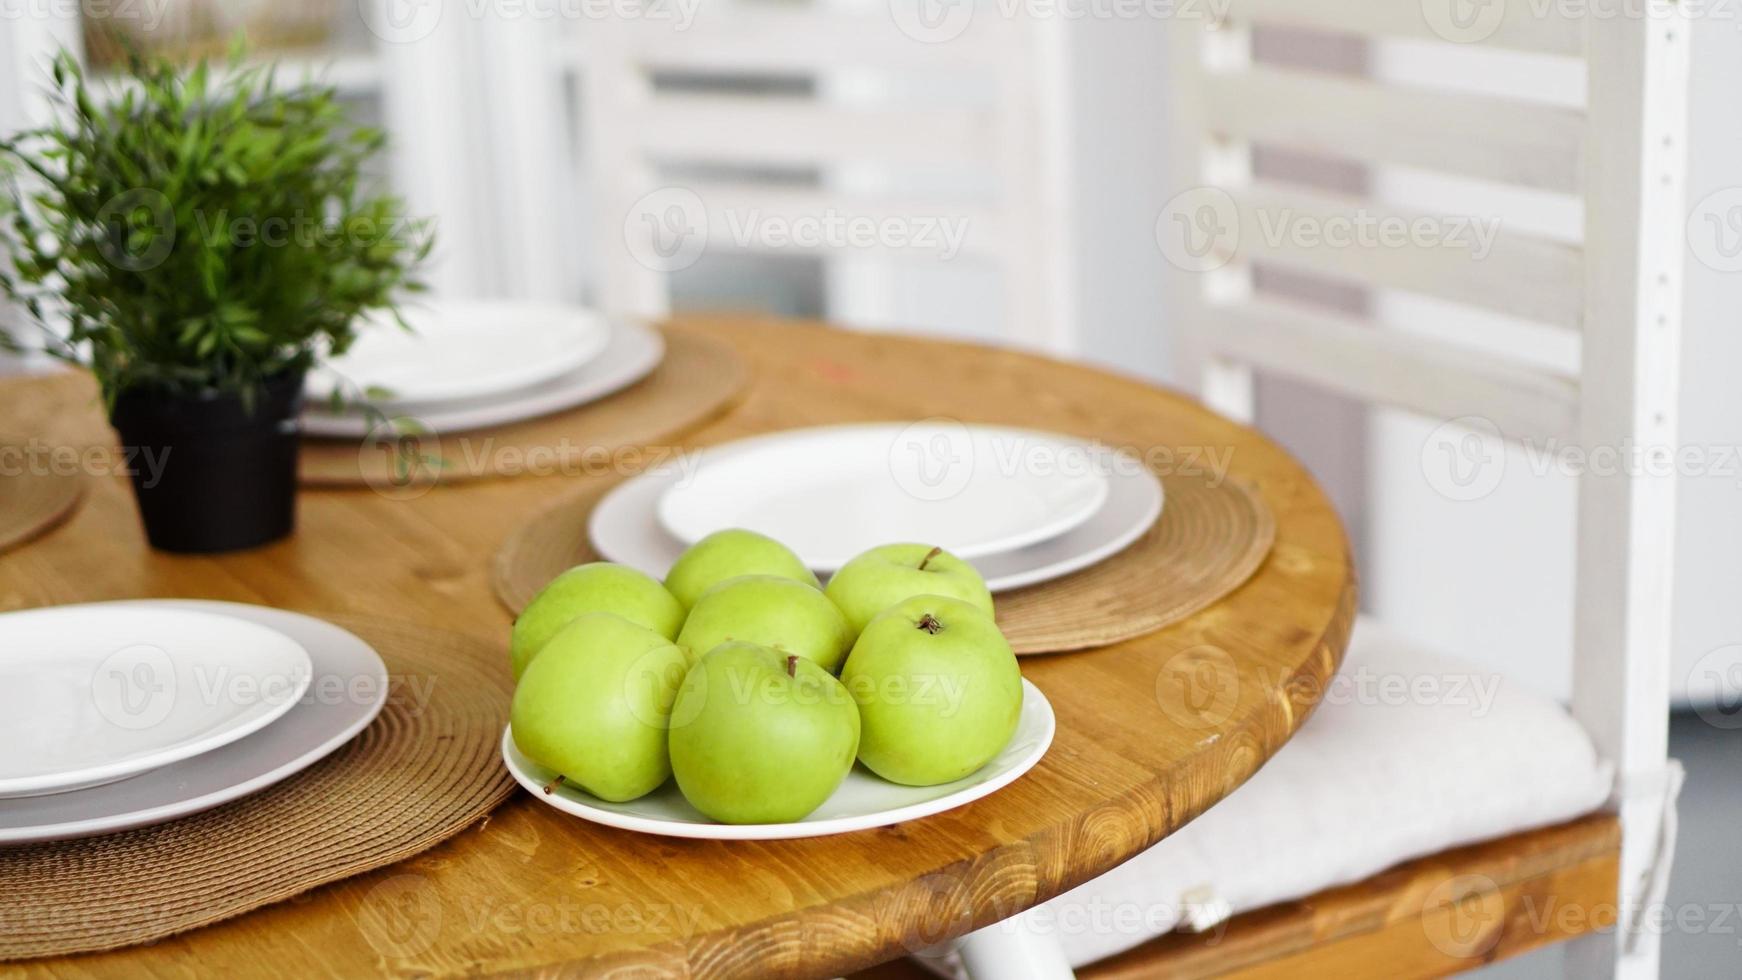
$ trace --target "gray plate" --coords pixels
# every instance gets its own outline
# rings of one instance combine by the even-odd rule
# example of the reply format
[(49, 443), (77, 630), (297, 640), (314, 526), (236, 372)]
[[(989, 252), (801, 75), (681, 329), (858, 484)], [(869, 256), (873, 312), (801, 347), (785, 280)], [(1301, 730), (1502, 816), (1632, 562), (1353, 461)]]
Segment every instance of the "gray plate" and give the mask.
[(209, 752), (133, 777), (94, 788), (7, 801), (0, 808), (0, 845), (62, 840), (116, 832), (154, 824), (197, 813), (276, 784), (331, 753), (367, 726), (383, 707), (388, 691), (387, 668), (374, 650), (355, 635), (322, 620), (288, 611), (236, 603), (188, 600), (142, 600), (124, 605), (154, 605), (234, 616), (284, 633), (307, 650), (313, 665), (313, 679), (302, 700), (272, 724), (251, 735)]
[[(993, 593), (1007, 591), (1055, 579), (1108, 559), (1133, 543), (1154, 524), (1163, 509), (1164, 487), (1151, 471), (1134, 461), (1111, 469), (1106, 500), (1087, 521), (1046, 540), (971, 560)], [(633, 567), (661, 579), (684, 550), (686, 544), (662, 528), (656, 513), (661, 494), (685, 478), (684, 468), (675, 466), (634, 477), (610, 491), (593, 510), (588, 523), (589, 541), (604, 559)]]

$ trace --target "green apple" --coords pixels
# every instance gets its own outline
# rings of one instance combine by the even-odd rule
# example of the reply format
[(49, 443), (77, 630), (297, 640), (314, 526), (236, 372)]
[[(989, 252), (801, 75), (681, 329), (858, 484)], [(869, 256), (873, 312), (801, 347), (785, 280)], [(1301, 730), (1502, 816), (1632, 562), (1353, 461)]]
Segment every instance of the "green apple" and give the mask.
[(875, 616), (905, 599), (918, 595), (939, 595), (953, 597), (973, 604), (990, 616), (994, 613), (992, 597), (982, 577), (972, 565), (942, 549), (923, 544), (890, 544), (873, 548), (851, 559), (831, 577), (825, 593), (845, 615), (855, 633), (862, 631)]
[(684, 678), (673, 709), (669, 742), (672, 770), (683, 796), (700, 812), (725, 824), (783, 823), (801, 820), (829, 798), (851, 769), (858, 747), (861, 718), (853, 700), (836, 677), (808, 659), (748, 643), (725, 643), (701, 658)]
[(701, 656), (727, 640), (760, 644), (782, 653), (796, 654), (816, 663), (832, 673), (837, 669), (855, 638), (843, 616), (823, 593), (806, 584), (775, 576), (756, 575), (730, 579), (705, 592), (694, 604), (676, 641), (693, 656)]
[(684, 608), (658, 581), (635, 569), (603, 561), (570, 568), (548, 583), (515, 620), (511, 635), (510, 652), (514, 676), (518, 679), (545, 643), (579, 615), (598, 612), (612, 613), (672, 640), (683, 624)]
[(860, 635), (842, 670), (841, 679), (859, 706), (863, 730), (859, 758), (871, 771), (897, 784), (924, 786), (949, 782), (972, 774), (1005, 747), (1016, 729), (1023, 702), (1022, 679), (1015, 654), (989, 615), (974, 604), (943, 596), (918, 596), (904, 600), (877, 616)]
[(635, 799), (657, 788), (671, 773), (666, 734), (672, 705), (690, 662), (686, 654), (666, 637), (620, 617), (602, 612), (579, 616), (553, 636), (523, 673), (512, 697), (510, 719), (514, 743), (525, 756), (604, 801), (620, 802)]
[(665, 578), (665, 586), (687, 608), (692, 607), (704, 592), (723, 581), (747, 575), (770, 575), (793, 580), (821, 589), (820, 583), (814, 573), (786, 546), (764, 535), (744, 529), (726, 529), (706, 536), (686, 550), (672, 566)]

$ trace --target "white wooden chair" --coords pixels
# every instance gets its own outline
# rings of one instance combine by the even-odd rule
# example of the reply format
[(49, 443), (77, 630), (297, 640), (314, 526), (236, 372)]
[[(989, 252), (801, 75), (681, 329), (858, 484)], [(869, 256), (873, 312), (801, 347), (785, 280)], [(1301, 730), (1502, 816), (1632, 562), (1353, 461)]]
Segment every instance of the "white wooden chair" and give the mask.
[[(683, 30), (649, 19), (612, 19), (582, 24), (576, 49), (581, 78), (583, 138), (595, 200), (594, 267), (600, 271), (598, 302), (608, 310), (654, 317), (669, 311), (671, 276), (709, 252), (820, 256), (831, 266), (828, 316), (857, 326), (888, 326), (875, 301), (889, 286), (886, 262), (897, 257), (944, 267), (952, 257), (941, 224), (964, 230), (960, 259), (997, 267), (1002, 339), (1061, 352), (1072, 347), (1063, 180), (1057, 162), (1057, 24), (987, 15), (935, 38), (881, 4), (787, 4), (741, 0), (697, 7), (695, 22)], [(829, 239), (785, 240), (782, 228), (801, 233), (832, 217), (873, 222), (917, 239), (912, 246), (880, 234), (866, 247)], [(732, 84), (773, 78), (789, 84), (771, 89)], [(708, 86), (670, 84), (682, 76), (706, 78)]]
[[(1207, 402), (1239, 418), (1254, 416), (1254, 370), (1303, 380), (1344, 395), (1542, 446), (1552, 439), (1587, 447), (1643, 447), (1654, 465), (1675, 455), (1689, 25), (1671, 1), (1570, 15), (1537, 5), (1497, 4), (1471, 8), (1476, 21), (1449, 20), (1450, 5), (1353, 4), (1321, 0), (1232, 0), (1222, 24), (1179, 23), (1176, 52), (1181, 195), (1157, 229), (1177, 276), (1176, 307)], [(1460, 901), (1458, 869), (1529, 866), (1546, 875), (1542, 833), (1504, 836), (1530, 827), (1490, 828), (1485, 849), (1393, 855), (1424, 858), (1408, 872), (1363, 884), (1295, 882), (1268, 900), (1305, 899), (1298, 905), (1223, 922), (1214, 969), (1355, 967), (1397, 976), (1474, 967), (1487, 956), (1582, 932), (1567, 954), (1569, 976), (1656, 976), (1659, 940), (1645, 921), (1668, 873), (1679, 770), (1666, 760), (1674, 478), (1652, 464), (1583, 472), (1579, 488), (1574, 687), (1570, 713), (1613, 782), (1605, 807), (1619, 824), (1619, 871), (1606, 895), (1563, 884), (1561, 901), (1619, 911), (1618, 929), (1541, 930), (1532, 942), (1484, 948), (1462, 962), (1443, 947), (1425, 959), (1398, 959), (1398, 935), (1381, 930), (1408, 905), (1426, 921), (1423, 892)], [(1292, 70), (1253, 61), (1253, 32), (1271, 25), (1366, 37), (1459, 42), (1583, 61), (1587, 88), (1583, 109)], [(1281, 148), (1384, 168), (1404, 167), (1568, 196), (1581, 204), (1583, 241), (1572, 245), (1503, 224), (1490, 252), (1479, 254), (1440, 224), (1379, 198), (1335, 194), (1270, 178), (1254, 165), (1254, 148)], [(1576, 378), (1360, 314), (1303, 303), (1270, 289), (1270, 270), (1362, 287), (1377, 296), (1399, 290), (1576, 333), (1581, 354)], [(1263, 837), (1262, 821), (1301, 819), (1295, 774), (1336, 772), (1335, 759), (1315, 758), (1355, 721), (1374, 722), (1352, 746), (1344, 772), (1358, 786), (1361, 754), (1387, 751), (1386, 721), (1354, 716), (1378, 708), (1328, 705), (1245, 788), (1178, 834), (1216, 865), (1221, 820), (1248, 819), (1241, 839)], [(1445, 718), (1444, 738), (1487, 741), (1496, 768), (1529, 778), (1514, 759), (1550, 751), (1576, 761), (1580, 749), (1554, 703), (1515, 697), (1508, 717), (1534, 719), (1535, 728), (1496, 732), (1500, 718)], [(1132, 977), (1207, 972), (1206, 946), (1168, 937), (1133, 950), (1090, 975)], [(1323, 231), (1396, 219), (1427, 230), (1372, 244), (1336, 245), (1275, 231), (1280, 221)], [(1351, 661), (1419, 665), (1381, 626), (1357, 625)], [(1322, 917), (1351, 903), (1351, 889), (1365, 889), (1367, 926), (1328, 928)], [(1129, 887), (1146, 857), (1152, 869), (1182, 854), (1172, 838), (1122, 869)], [(1360, 942), (1316, 959), (1311, 955), (1350, 937), (1371, 939), (1364, 962)], [(1532, 786), (1495, 786), (1531, 804)], [(1399, 712), (1396, 725), (1421, 726), (1421, 713)], [(1180, 916), (1209, 926), (1226, 917), (1218, 914)], [(1243, 927), (1275, 948), (1240, 941)], [(1423, 781), (1403, 781), (1396, 792), (1421, 792)]]

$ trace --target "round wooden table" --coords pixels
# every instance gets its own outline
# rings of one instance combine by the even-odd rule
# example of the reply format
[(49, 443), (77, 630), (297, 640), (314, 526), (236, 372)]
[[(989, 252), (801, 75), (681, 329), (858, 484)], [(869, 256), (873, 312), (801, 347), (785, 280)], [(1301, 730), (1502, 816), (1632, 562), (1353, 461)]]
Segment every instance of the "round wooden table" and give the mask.
[[(1233, 475), (1257, 486), (1277, 521), (1276, 547), (1257, 575), (1227, 598), (1180, 624), (1128, 643), (1089, 652), (1025, 658), (1022, 671), (1050, 698), (1059, 716), (1056, 743), (1034, 771), (991, 797), (941, 816), (839, 837), (763, 843), (688, 841), (619, 832), (574, 819), (521, 794), (476, 827), (416, 858), (151, 947), (26, 965), (33, 970), (159, 974), (277, 972), (298, 975), (392, 972), (481, 973), (563, 967), (582, 973), (641, 966), (654, 975), (827, 977), (869, 966), (999, 922), (1118, 865), (1161, 839), (1239, 786), (1297, 730), (1340, 660), (1355, 614), (1355, 579), (1344, 531), (1325, 496), (1299, 465), (1271, 442), (1179, 395), (1108, 373), (1011, 351), (844, 331), (786, 321), (713, 318), (685, 321), (731, 341), (749, 356), (756, 377), (743, 402), (681, 442), (699, 445), (800, 424), (939, 416), (1049, 428), (1168, 454), (1227, 453)], [(413, 619), (479, 636), (506, 650), (509, 616), (494, 600), (488, 578), (491, 555), (515, 525), (599, 474), (532, 476), (474, 482), (391, 496), (365, 489), (303, 493), (298, 534), (264, 549), (223, 557), (175, 557), (147, 549), (123, 478), (102, 479), (66, 525), (0, 557), (0, 605), (6, 608), (132, 597), (195, 597), (252, 602), (318, 613), (359, 612)], [(109, 440), (83, 378), (65, 376), (0, 383), (0, 430), (79, 443)]]

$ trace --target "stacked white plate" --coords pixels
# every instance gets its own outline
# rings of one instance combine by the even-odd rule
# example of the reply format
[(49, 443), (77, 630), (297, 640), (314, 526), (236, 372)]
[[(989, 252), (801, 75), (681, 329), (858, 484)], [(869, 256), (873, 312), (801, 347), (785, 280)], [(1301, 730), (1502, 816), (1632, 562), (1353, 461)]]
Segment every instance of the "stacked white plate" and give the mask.
[[(938, 545), (975, 564), (995, 592), (1036, 584), (1085, 568), (1128, 547), (1153, 525), (1164, 505), (1161, 483), (1139, 460), (1083, 439), (1039, 431), (932, 420), (922, 422), (845, 425), (785, 431), (715, 447), (627, 481), (602, 499), (589, 518), (589, 538), (601, 556), (662, 578), (685, 548), (718, 530), (748, 527), (790, 546), (813, 570), (827, 575), (867, 548), (900, 541)], [(778, 839), (846, 833), (944, 812), (994, 792), (1029, 771), (1047, 751), (1056, 728), (1052, 708), (1042, 692), (1025, 679), (1022, 712), (1010, 744), (980, 770), (955, 783), (930, 787), (898, 786), (855, 766), (836, 793), (805, 819), (793, 823), (743, 826), (718, 824), (694, 810), (671, 783), (636, 801), (610, 804), (565, 783), (518, 751), (510, 731), (503, 733), (503, 759), (518, 782), (545, 804), (597, 823), (654, 834), (711, 839)]]
[(0, 614), (0, 837), (0, 844), (20, 844), (116, 832), (196, 813), (270, 786), (329, 754), (369, 724), (386, 700), (388, 680), (384, 664), (368, 645), (343, 629), (304, 615), (261, 607), (205, 601), (145, 600), (56, 607)]
[[(585, 309), (571, 306), (506, 302), (450, 303), (405, 311), (410, 332), (387, 318), (364, 324), (353, 347), (309, 375), (303, 431), (314, 436), (361, 438), (370, 435), (372, 420), (360, 407), (366, 402), (391, 419), (413, 419), (426, 431), (442, 433), (508, 424), (560, 411), (606, 397), (648, 376), (664, 356), (663, 340), (656, 331), (636, 323), (608, 319)], [(333, 394), (338, 393), (342, 407), (334, 412)]]
[(895, 541), (937, 544), (975, 564), (995, 593), (1045, 582), (1101, 562), (1136, 541), (1160, 517), (1164, 490), (1155, 475), (1137, 459), (1087, 440), (1038, 431), (936, 421), (850, 425), (790, 430), (711, 448), (625, 482), (601, 500), (589, 519), (589, 537), (601, 556), (661, 577), (686, 547), (717, 530), (740, 527), (762, 532), (790, 546), (813, 570), (827, 574), (864, 549)]

